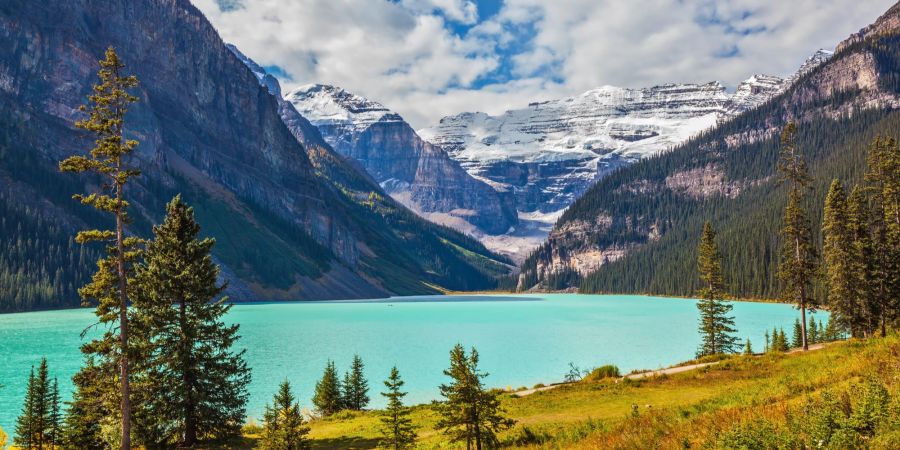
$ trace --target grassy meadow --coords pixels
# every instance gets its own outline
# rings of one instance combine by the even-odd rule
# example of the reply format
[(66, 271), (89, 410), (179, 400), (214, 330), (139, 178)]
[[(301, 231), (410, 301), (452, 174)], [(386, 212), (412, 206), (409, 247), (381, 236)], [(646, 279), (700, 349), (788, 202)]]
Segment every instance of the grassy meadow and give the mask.
[[(512, 394), (502, 395), (503, 407), (518, 424), (500, 436), (504, 448), (552, 449), (713, 448), (798, 448), (831, 437), (831, 448), (849, 448), (861, 442), (869, 448), (900, 448), (900, 337), (896, 333), (888, 337), (830, 343), (818, 351), (753, 356), (731, 355), (718, 364), (691, 371), (636, 380), (609, 378), (575, 383), (521, 397)], [(345, 412), (310, 423), (314, 449), (351, 449), (374, 448), (379, 441), (379, 411)], [(419, 449), (460, 448), (443, 442), (443, 436), (433, 428), (438, 419), (430, 404), (413, 407), (412, 419), (419, 428)], [(245, 442), (236, 448), (253, 448), (256, 429), (252, 425), (245, 428)], [(372, 382), (372, 394), (381, 387)], [(873, 395), (883, 401), (873, 403)]]

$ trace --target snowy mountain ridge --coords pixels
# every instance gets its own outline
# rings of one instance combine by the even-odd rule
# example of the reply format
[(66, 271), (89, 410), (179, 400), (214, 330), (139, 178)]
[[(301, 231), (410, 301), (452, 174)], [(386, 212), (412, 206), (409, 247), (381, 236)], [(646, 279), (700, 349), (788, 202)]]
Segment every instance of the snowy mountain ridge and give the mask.
[(351, 127), (360, 132), (375, 122), (403, 122), (400, 116), (381, 104), (349, 92), (339, 87), (321, 84), (307, 84), (294, 89), (284, 96), (285, 100), (291, 102), (298, 111), (302, 115), (315, 125), (342, 126)]

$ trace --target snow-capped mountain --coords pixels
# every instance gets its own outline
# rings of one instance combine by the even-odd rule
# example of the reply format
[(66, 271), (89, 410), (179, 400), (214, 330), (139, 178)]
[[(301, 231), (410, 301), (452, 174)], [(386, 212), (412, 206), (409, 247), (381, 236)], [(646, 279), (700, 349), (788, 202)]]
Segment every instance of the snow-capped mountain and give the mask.
[[(674, 146), (728, 118), (759, 105), (782, 91), (801, 75), (827, 60), (831, 52), (820, 50), (806, 61), (797, 73), (786, 79), (768, 75), (754, 75), (740, 84), (733, 94), (718, 82), (702, 84), (670, 84), (640, 89), (605, 86), (572, 97), (536, 103), (495, 116), (479, 112), (468, 112), (442, 118), (437, 125), (418, 131), (424, 139), (443, 148), (471, 174), (514, 192), (520, 217), (531, 217), (546, 224), (533, 224), (532, 229), (547, 229), (560, 213), (598, 179), (618, 167), (658, 153)], [(519, 246), (525, 249), (539, 242), (530, 232), (526, 241)], [(498, 245), (488, 245), (496, 248), (510, 246), (507, 240)], [(514, 232), (508, 239), (517, 240)]]
[(402, 117), (380, 104), (333, 86), (312, 84), (296, 88), (284, 97), (299, 113), (317, 127), (323, 138), (339, 153), (355, 160), (393, 197), (426, 218), (474, 234), (503, 234), (518, 223), (513, 196), (504, 189), (496, 189), (487, 183), (472, 176), (440, 148), (422, 140)]

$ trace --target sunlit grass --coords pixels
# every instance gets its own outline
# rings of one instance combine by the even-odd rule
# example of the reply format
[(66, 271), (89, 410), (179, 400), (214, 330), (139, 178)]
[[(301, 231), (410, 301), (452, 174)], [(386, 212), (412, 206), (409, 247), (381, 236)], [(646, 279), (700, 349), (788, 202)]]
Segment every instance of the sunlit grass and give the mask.
[[(638, 380), (610, 378), (567, 385), (521, 397), (503, 393), (502, 402), (508, 414), (518, 422), (514, 428), (499, 437), (509, 448), (693, 448), (713, 443), (724, 433), (743, 424), (750, 428), (784, 426), (793, 411), (827, 390), (844, 390), (872, 375), (896, 394), (900, 383), (900, 338), (894, 335), (887, 338), (833, 343), (822, 350), (805, 353), (729, 357), (714, 365), (678, 374)], [(317, 449), (373, 448), (378, 442), (380, 421), (377, 411), (352, 413), (348, 412), (312, 422), (310, 435)], [(455, 448), (443, 442), (443, 436), (433, 428), (438, 418), (429, 405), (418, 405), (413, 410), (412, 418), (419, 427), (420, 449)]]

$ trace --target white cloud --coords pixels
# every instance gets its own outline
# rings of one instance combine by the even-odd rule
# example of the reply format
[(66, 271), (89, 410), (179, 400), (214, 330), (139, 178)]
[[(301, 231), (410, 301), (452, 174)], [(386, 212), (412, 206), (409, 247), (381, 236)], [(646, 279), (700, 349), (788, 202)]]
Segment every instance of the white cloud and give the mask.
[(466, 24), (471, 24), (476, 22), (478, 18), (477, 7), (473, 1), (469, 0), (400, 0), (401, 4), (415, 13), (420, 13), (429, 14), (436, 11), (440, 12), (450, 20)]
[[(669, 82), (702, 82), (718, 80), (731, 87), (754, 73), (789, 75), (807, 56), (820, 47), (830, 48), (892, 6), (893, 0), (641, 0), (506, 0), (498, 14), (481, 22), (473, 0), (245, 0), (242, 7), (222, 12), (215, 0), (194, 0), (225, 38), (262, 65), (279, 65), (292, 79), (282, 80), (286, 87), (313, 82), (335, 84), (390, 106), (417, 127), (429, 126), (444, 115), (477, 110), (496, 113), (534, 101), (575, 94), (604, 84), (639, 87)], [(473, 26), (461, 37), (450, 30), (461, 25)], [(498, 83), (479, 86), (485, 77), (498, 78)]]

